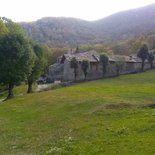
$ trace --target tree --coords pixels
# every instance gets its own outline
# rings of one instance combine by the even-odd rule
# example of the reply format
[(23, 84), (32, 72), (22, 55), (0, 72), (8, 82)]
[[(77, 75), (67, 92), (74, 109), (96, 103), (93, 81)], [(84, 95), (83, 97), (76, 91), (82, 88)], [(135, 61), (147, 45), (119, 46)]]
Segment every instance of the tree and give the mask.
[(145, 44), (143, 44), (140, 48), (137, 54), (137, 55), (142, 61), (142, 69), (141, 67), (142, 71), (144, 71), (145, 60), (148, 58), (148, 53), (149, 55), (148, 50), (148, 46)]
[(18, 33), (25, 35), (27, 34), (25, 33), (23, 27), (19, 24), (12, 22), (10, 19), (3, 17), (2, 16), (1, 21), (4, 21), (2, 22), (6, 24), (5, 25), (11, 34), (12, 33), (17, 33), (20, 34)]
[(47, 51), (49, 56), (48, 58), (49, 62), (50, 65), (56, 62), (57, 62), (57, 58), (62, 55), (65, 54), (66, 50), (67, 52), (67, 48), (63, 47), (65, 48), (48, 48), (50, 47), (47, 48), (46, 46), (46, 50), (49, 50)]
[(118, 56), (115, 56), (116, 63), (115, 61), (116, 65), (116, 75), (119, 76), (120, 75), (120, 71), (124, 68), (125, 64), (125, 58), (122, 56), (116, 55)]
[(32, 68), (30, 75), (29, 73), (27, 78), (28, 88), (27, 93), (32, 93), (32, 86), (33, 84), (43, 72), (43, 71), (45, 68), (47, 63), (46, 62), (44, 55), (43, 47), (41, 45), (32, 43), (34, 54), (35, 54), (34, 59), (34, 64)]
[(0, 35), (2, 35), (8, 32), (9, 31), (1, 19), (0, 22)]
[(102, 68), (103, 76), (105, 75), (107, 66), (109, 62), (109, 60), (108, 56), (104, 53), (103, 52), (100, 56), (100, 60), (102, 64)]
[(81, 66), (84, 73), (85, 79), (86, 79), (87, 74), (87, 70), (89, 66), (89, 61), (85, 59), (84, 61), (83, 59)]
[(153, 62), (155, 57), (154, 56), (153, 52), (150, 52), (148, 55), (148, 61), (150, 64), (151, 70), (153, 67)]
[[(3, 84), (8, 85), (8, 94), (7, 99), (9, 99), (13, 97), (13, 90), (14, 86), (18, 84), (22, 81), (26, 80), (26, 74), (27, 76), (30, 72), (33, 64), (32, 52), (33, 54), (32, 49), (27, 38), (24, 33), (23, 31), (23, 33), (16, 31), (10, 31), (10, 29), (9, 28), (9, 32), (4, 35), (1, 35), (0, 38), (0, 83)], [(6, 24), (9, 25), (9, 22), (16, 28), (16, 24), (10, 21)]]
[(78, 62), (74, 56), (71, 60), (70, 65), (71, 68), (74, 69), (74, 73), (75, 81), (77, 76)]

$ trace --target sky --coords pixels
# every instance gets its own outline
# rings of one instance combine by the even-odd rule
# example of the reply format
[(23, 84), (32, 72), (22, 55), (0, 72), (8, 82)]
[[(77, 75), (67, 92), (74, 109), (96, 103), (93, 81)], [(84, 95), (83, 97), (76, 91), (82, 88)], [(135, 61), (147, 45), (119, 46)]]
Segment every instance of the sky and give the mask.
[(97, 20), (115, 13), (121, 11), (128, 10), (136, 8), (155, 3), (155, 0), (0, 0), (1, 7), (0, 10), (0, 16), (2, 17), (6, 17), (11, 19), (15, 22), (19, 22), (23, 21), (27, 22), (34, 21), (41, 18), (46, 17), (71, 17), (78, 18), (90, 21)]

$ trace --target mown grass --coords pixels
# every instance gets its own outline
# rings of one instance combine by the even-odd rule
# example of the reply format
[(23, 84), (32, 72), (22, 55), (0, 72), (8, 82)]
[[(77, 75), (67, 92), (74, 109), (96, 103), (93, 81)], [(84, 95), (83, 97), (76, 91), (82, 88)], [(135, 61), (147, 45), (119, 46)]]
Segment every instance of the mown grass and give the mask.
[(128, 155), (132, 154), (137, 155), (155, 155), (155, 110), (154, 106), (155, 102), (155, 70), (143, 73), (130, 75), (88, 82), (71, 86), (44, 92), (27, 95), (25, 86), (17, 87), (15, 91), (16, 96), (15, 99), (1, 103), (0, 108), (0, 155), (43, 155), (47, 154), (70, 155)]

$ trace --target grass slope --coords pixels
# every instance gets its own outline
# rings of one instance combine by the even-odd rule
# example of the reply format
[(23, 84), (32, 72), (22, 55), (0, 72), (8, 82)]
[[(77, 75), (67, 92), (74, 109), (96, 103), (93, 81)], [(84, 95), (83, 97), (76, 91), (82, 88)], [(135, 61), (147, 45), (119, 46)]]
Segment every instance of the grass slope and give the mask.
[(8, 101), (0, 105), (0, 155), (46, 155), (44, 154), (72, 155), (128, 155), (132, 154), (137, 155), (155, 155), (155, 109), (147, 105), (155, 104), (155, 71), (149, 71), (144, 73), (138, 74), (121, 76), (117, 78), (104, 79), (80, 84), (68, 87), (40, 93), (36, 93), (28, 95), (21, 95), (25, 90), (21, 87), (17, 88), (16, 91), (17, 97), (11, 101)]

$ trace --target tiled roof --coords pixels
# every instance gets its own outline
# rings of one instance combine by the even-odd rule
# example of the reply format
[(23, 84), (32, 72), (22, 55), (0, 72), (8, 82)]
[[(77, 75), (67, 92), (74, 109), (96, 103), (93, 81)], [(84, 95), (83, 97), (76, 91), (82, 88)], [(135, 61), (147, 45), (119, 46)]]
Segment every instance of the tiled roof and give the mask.
[(91, 62), (99, 62), (100, 61), (100, 57), (99, 53), (95, 52), (97, 51), (92, 50), (90, 51), (89, 51), (81, 53), (70, 54), (66, 54), (64, 55), (69, 62), (74, 56), (77, 60), (77, 61), (81, 61), (86, 59)]
[[(100, 53), (99, 53), (94, 50), (92, 50), (90, 51), (78, 53), (68, 54), (64, 54), (64, 55), (66, 59), (66, 60), (71, 61), (71, 60), (74, 56), (79, 62), (86, 59), (90, 62), (99, 62), (100, 60)], [(119, 57), (123, 57), (124, 58), (126, 62), (141, 62), (141, 58), (140, 60), (137, 56), (131, 55), (133, 56), (127, 56), (119, 55)], [(117, 61), (118, 57), (118, 55), (109, 55), (111, 56), (107, 56), (109, 57), (109, 61), (112, 62), (113, 62)]]

